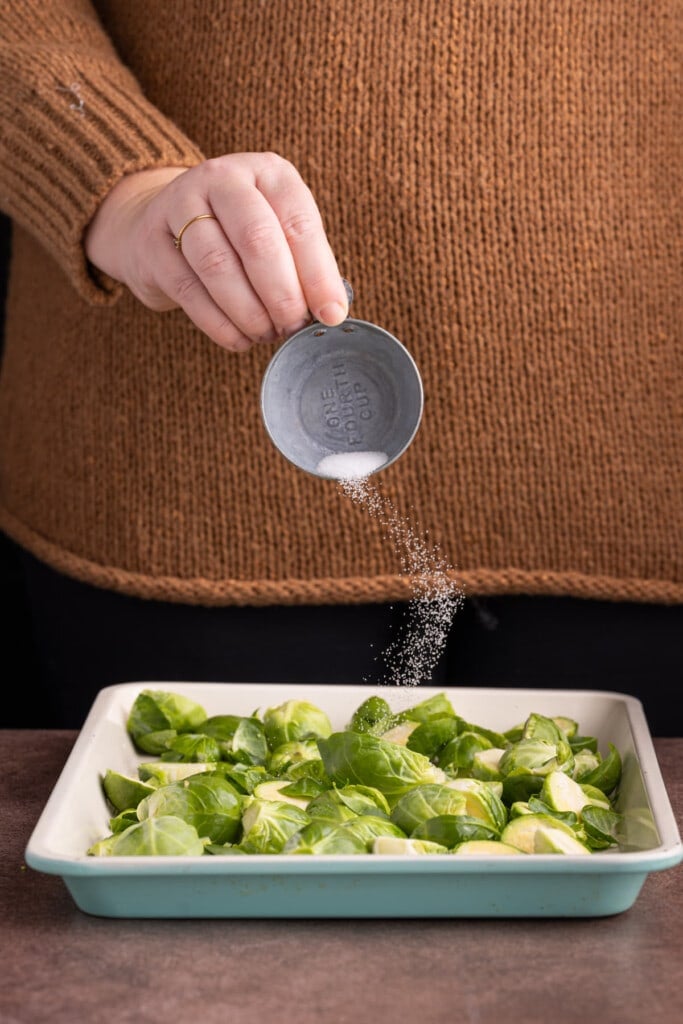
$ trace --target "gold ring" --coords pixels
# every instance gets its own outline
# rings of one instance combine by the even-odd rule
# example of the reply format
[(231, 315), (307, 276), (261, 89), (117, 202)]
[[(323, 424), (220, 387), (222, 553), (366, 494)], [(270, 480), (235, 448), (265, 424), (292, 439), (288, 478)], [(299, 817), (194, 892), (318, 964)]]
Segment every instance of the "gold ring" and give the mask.
[(204, 213), (191, 218), (181, 228), (177, 235), (173, 237), (173, 243), (176, 249), (182, 252), (182, 237), (187, 228), (196, 221), (204, 219), (212, 219), (217, 220), (214, 214)]

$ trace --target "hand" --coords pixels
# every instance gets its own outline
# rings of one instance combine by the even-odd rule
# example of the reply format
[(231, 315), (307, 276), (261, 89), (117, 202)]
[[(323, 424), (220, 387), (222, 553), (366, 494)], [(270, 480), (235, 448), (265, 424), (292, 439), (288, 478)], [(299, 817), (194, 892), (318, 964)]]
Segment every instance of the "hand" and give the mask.
[[(127, 287), (144, 305), (158, 312), (180, 307), (207, 336), (226, 349), (243, 352), (255, 343), (280, 341), (311, 321), (311, 315), (327, 325), (339, 324), (348, 315), (346, 292), (314, 198), (293, 165), (271, 152), (228, 155), (206, 161), (192, 169), (166, 168), (137, 172), (123, 178), (103, 200), (85, 235), (85, 252), (93, 265)], [(174, 237), (191, 218), (207, 213), (216, 218), (194, 221), (183, 234), (181, 251), (174, 246)]]

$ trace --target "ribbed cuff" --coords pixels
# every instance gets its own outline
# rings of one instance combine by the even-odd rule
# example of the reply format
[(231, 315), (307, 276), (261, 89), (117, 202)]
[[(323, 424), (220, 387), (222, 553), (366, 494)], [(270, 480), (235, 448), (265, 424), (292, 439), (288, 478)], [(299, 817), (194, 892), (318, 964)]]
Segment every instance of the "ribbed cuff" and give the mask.
[(204, 160), (201, 151), (178, 128), (146, 100), (133, 76), (119, 63), (81, 57), (76, 71), (70, 59), (52, 60), (49, 67), (39, 65), (39, 56), (32, 55), (23, 65), (21, 89), (32, 90), (21, 97), (16, 89), (0, 96), (0, 119), (4, 136), (1, 147), (2, 204), (6, 212), (33, 234), (53, 255), (84, 299), (91, 304), (111, 304), (122, 287), (94, 269), (87, 259), (83, 245), (83, 234), (102, 200), (121, 177), (132, 172), (164, 166), (191, 167)]

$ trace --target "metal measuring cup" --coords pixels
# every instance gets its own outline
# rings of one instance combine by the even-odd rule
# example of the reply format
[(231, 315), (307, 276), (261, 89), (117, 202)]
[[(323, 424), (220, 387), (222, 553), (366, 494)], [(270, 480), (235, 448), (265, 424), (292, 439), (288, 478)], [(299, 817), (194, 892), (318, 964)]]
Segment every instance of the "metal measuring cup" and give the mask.
[[(314, 321), (285, 341), (273, 356), (265, 372), (261, 389), (261, 409), (266, 431), (277, 448), (292, 464), (318, 477), (335, 478), (365, 477), (394, 463), (413, 440), (421, 420), (424, 402), (422, 380), (412, 355), (398, 339), (376, 324), (348, 317), (342, 324), (332, 327)], [(345, 282), (350, 304), (353, 298), (351, 286)]]

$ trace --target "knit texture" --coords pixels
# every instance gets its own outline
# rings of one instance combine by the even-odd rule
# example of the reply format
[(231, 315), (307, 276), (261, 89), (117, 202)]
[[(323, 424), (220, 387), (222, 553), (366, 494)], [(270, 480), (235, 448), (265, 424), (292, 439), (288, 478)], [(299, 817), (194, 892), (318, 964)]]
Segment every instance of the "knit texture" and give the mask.
[(476, 4), (441, 0), (279, 0), (275, 3), (98, 2), (65, 2), (5, 4), (1, 20), (0, 201), (15, 223), (0, 397), (0, 522), (9, 535), (59, 570), (98, 585), (141, 596), (209, 604), (331, 603), (410, 599), (412, 586), (380, 524), (342, 496), (336, 484), (298, 471), (273, 448), (260, 419), (259, 390), (273, 347), (233, 355), (212, 344), (178, 311), (157, 315), (87, 268), (82, 233), (102, 197), (121, 175), (142, 167), (191, 164), (226, 152), (274, 150), (293, 162), (315, 194), (342, 271), (356, 289), (352, 315), (381, 324), (409, 347), (424, 377), (425, 409), (418, 435), (402, 457), (376, 477), (377, 484), (446, 557), (467, 594), (525, 593), (671, 602), (683, 599), (682, 516), (683, 380), (683, 16), (679, 0), (625, 4), (620, 0), (482, 0)]

